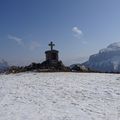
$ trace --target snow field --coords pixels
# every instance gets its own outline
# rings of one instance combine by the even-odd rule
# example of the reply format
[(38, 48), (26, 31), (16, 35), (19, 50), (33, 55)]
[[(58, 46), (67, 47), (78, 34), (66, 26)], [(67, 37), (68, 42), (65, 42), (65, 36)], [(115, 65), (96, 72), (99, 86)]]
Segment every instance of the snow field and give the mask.
[(0, 120), (120, 120), (120, 74), (110, 74), (88, 73), (19, 73), (21, 74), (0, 75)]

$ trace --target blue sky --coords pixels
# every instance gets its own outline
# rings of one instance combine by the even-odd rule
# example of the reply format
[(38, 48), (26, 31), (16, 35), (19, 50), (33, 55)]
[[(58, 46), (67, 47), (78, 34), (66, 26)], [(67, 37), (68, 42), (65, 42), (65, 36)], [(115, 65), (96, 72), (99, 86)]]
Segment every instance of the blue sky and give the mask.
[(97, 53), (100, 49), (105, 47), (111, 43), (120, 41), (120, 9), (119, 4), (120, 6), (120, 0), (0, 0), (0, 58), (4, 58), (6, 60), (11, 64), (16, 64), (23, 65), (28, 64), (33, 61), (38, 62), (42, 62), (45, 58), (44, 51), (49, 49), (48, 44), (51, 40), (56, 44), (55, 49), (58, 49), (60, 52), (60, 58), (66, 65), (78, 62), (92, 54)]

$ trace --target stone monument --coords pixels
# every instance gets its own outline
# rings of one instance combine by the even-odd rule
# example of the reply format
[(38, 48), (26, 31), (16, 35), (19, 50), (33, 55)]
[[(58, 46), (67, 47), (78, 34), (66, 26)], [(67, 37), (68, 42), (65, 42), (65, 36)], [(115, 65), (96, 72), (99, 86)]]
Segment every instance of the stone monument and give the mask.
[(49, 47), (50, 45), (50, 50), (45, 51), (46, 57), (46, 61), (55, 62), (55, 63), (59, 61), (58, 59), (58, 55), (59, 51), (58, 50), (54, 50), (53, 47), (54, 46), (56, 45), (52, 43), (54, 42), (50, 42)]
[(56, 45), (54, 44), (53, 43), (51, 40), (50, 44), (47, 44), (50, 46), (50, 50), (45, 51), (45, 55), (46, 59), (45, 61), (41, 63), (41, 70), (42, 68), (44, 72), (46, 70), (51, 71), (67, 71), (67, 69), (62, 62), (62, 61), (59, 60), (59, 56), (58, 55), (59, 51), (52, 48)]

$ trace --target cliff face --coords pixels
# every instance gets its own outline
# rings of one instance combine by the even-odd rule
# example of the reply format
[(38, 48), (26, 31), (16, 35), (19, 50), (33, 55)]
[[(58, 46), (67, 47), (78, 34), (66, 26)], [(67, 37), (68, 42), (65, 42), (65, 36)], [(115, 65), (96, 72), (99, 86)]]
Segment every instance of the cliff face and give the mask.
[(88, 61), (84, 63), (83, 64), (93, 70), (99, 71), (102, 72), (120, 72), (120, 42), (116, 43), (114, 43), (109, 45), (107, 48), (100, 50), (98, 54), (91, 55)]

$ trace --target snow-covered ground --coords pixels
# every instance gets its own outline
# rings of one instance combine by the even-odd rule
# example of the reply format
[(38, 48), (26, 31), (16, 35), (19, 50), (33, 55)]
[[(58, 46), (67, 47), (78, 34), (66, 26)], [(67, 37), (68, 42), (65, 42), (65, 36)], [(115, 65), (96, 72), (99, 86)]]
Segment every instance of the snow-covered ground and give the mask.
[(0, 120), (120, 120), (120, 74), (116, 74), (82, 73), (19, 73), (21, 74), (0, 75)]

